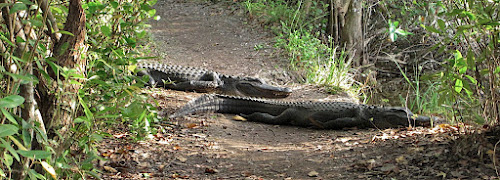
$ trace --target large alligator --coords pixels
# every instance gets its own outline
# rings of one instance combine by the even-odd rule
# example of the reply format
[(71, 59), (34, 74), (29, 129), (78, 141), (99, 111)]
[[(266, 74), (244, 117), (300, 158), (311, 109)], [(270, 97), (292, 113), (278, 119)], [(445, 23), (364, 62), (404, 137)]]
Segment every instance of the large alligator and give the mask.
[(199, 112), (213, 112), (235, 114), (239, 114), (249, 121), (254, 121), (279, 125), (289, 125), (305, 127), (312, 127), (320, 129), (339, 129), (352, 127), (363, 128), (390, 128), (413, 125), (424, 126), (430, 125), (430, 117), (413, 115), (408, 109), (397, 107), (383, 107), (368, 105), (343, 102), (289, 102), (258, 99), (254, 98), (217, 95), (204, 95), (192, 101), (170, 116), (172, 118), (183, 116)]
[(154, 85), (165, 88), (184, 91), (207, 92), (211, 92), (220, 94), (240, 96), (260, 97), (267, 98), (285, 98), (291, 94), (291, 89), (287, 88), (272, 86), (257, 78), (233, 76), (221, 74), (207, 69), (192, 67), (187, 67), (176, 65), (170, 65), (159, 63), (145, 63), (138, 63), (137, 66), (140, 70), (137, 74), (140, 76), (149, 76), (149, 80), (148, 85)]

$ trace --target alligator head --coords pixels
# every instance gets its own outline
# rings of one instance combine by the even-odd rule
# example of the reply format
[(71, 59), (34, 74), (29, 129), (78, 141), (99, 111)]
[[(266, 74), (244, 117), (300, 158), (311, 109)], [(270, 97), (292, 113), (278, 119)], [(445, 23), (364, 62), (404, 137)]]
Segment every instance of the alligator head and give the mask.
[(244, 96), (256, 97), (271, 98), (284, 98), (288, 96), (292, 93), (292, 90), (288, 88), (284, 88), (270, 85), (266, 83), (262, 80), (257, 78), (245, 77), (238, 80), (231, 82), (225, 82), (224, 87), (225, 91), (231, 90), (229, 89), (236, 91), (230, 94)]
[(426, 116), (420, 116), (414, 115), (411, 111), (406, 108), (391, 107), (387, 108), (388, 107), (383, 107), (382, 110), (377, 111), (379, 112), (374, 113), (373, 120), (374, 125), (380, 128), (383, 128), (387, 126), (409, 126), (410, 124), (413, 126), (430, 126), (430, 118)]

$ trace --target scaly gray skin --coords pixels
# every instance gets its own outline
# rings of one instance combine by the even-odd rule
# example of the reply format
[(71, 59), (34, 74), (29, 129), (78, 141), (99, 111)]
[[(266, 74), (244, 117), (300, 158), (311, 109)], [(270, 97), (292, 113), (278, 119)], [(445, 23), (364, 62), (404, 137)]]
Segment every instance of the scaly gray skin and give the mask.
[(209, 92), (228, 95), (257, 97), (270, 98), (284, 98), (290, 95), (292, 91), (288, 88), (284, 88), (268, 85), (261, 79), (249, 77), (229, 76), (205, 69), (192, 67), (187, 67), (175, 65), (170, 65), (158, 63), (138, 63), (136, 68), (143, 69), (137, 73), (140, 76), (148, 75), (149, 79), (148, 85), (154, 85), (165, 88), (184, 91)]
[(288, 102), (258, 99), (252, 98), (217, 95), (204, 95), (190, 102), (174, 114), (169, 117), (172, 118), (183, 116), (199, 112), (213, 112), (235, 114), (239, 114), (246, 118), (247, 120), (280, 125), (289, 125), (305, 127), (313, 127), (321, 129), (339, 129), (352, 127), (365, 128), (389, 128), (412, 125), (425, 126), (430, 125), (430, 118), (423, 116), (415, 117), (407, 108), (391, 107), (383, 107), (343, 102)]

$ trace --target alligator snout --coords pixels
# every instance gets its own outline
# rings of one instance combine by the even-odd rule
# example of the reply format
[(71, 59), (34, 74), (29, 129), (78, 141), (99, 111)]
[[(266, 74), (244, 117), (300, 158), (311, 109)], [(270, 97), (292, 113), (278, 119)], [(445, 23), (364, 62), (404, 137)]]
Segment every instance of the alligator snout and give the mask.
[(282, 98), (288, 97), (292, 92), (292, 89), (288, 88), (281, 88), (278, 90), (274, 91), (274, 96)]
[(263, 83), (249, 82), (241, 82), (236, 85), (236, 87), (237, 91), (246, 96), (254, 97), (273, 98), (284, 98), (289, 96), (292, 92), (291, 88), (273, 86), (268, 84)]
[(414, 122), (416, 126), (422, 126), (427, 127), (431, 125), (431, 118), (426, 116), (417, 116), (419, 117), (415, 118)]

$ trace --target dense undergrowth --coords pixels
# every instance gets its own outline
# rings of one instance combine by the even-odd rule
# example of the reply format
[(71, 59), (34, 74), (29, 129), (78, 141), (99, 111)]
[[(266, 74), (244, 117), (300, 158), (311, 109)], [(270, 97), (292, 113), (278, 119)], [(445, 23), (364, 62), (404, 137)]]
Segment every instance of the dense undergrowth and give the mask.
[(290, 61), (290, 66), (296, 70), (303, 71), (304, 78), (304, 82), (325, 86), (331, 93), (343, 92), (347, 92), (352, 95), (357, 96), (359, 92), (359, 87), (354, 79), (352, 70), (350, 67), (351, 59), (348, 59), (343, 49), (333, 46), (333, 42), (325, 43), (319, 38), (320, 34), (324, 34), (325, 19), (327, 6), (320, 2), (312, 1), (307, 4), (300, 2), (290, 4), (284, 1), (268, 1), (264, 0), (254, 1), (248, 0), (242, 3), (252, 19), (255, 19), (272, 29), (277, 36), (275, 46), (286, 50)]
[[(410, 108), (414, 112), (437, 116), (452, 122), (496, 123), (500, 121), (499, 109), (500, 97), (498, 89), (500, 85), (499, 35), (500, 24), (498, 20), (499, 1), (474, 1), (470, 0), (446, 2), (439, 1), (411, 2), (386, 0), (366, 3), (363, 8), (365, 28), (365, 37), (381, 41), (371, 41), (365, 54), (369, 54), (369, 60), (375, 64), (373, 69), (377, 70), (377, 57), (388, 54), (398, 55), (399, 59), (391, 59), (393, 70), (399, 73), (403, 83), (401, 90), (392, 94), (400, 99), (397, 104)], [(305, 82), (323, 85), (336, 90), (340, 89), (350, 91), (366, 99), (373, 98), (363, 89), (372, 89), (358, 83), (354, 78), (355, 70), (364, 67), (352, 67), (352, 60), (348, 58), (344, 50), (334, 45), (338, 42), (328, 41), (326, 30), (328, 5), (318, 1), (289, 1), (247, 0), (241, 4), (247, 11), (250, 18), (270, 28), (277, 36), (277, 46), (287, 51), (291, 66), (306, 74)], [(378, 27), (382, 27), (384, 33), (374, 34), (379, 31)], [(406, 51), (415, 47), (420, 48), (412, 52)], [(377, 86), (387, 86), (382, 83)]]
[[(149, 26), (145, 23), (157, 12), (152, 7), (157, 0), (129, 1), (97, 0), (99, 1), (83, 1), (81, 6), (85, 14), (85, 27), (86, 35), (81, 48), (85, 66), (81, 74), (77, 70), (57, 65), (53, 47), (59, 34), (74, 35), (64, 30), (55, 31), (55, 26), (63, 30), (68, 12), (68, 1), (49, 1), (50, 15), (36, 3), (29, 1), (14, 1), (0, 4), (1, 14), (9, 20), (2, 18), (0, 37), (2, 46), (0, 73), (0, 108), (2, 112), (0, 128), (0, 179), (20, 179), (22, 174), (31, 179), (85, 179), (90, 176), (99, 177), (99, 170), (94, 168), (95, 161), (101, 157), (94, 145), (104, 138), (111, 136), (109, 127), (123, 126), (129, 129), (134, 140), (140, 140), (155, 130), (149, 127), (156, 119), (155, 106), (146, 102), (146, 96), (141, 95), (142, 82), (130, 73), (129, 65), (134, 64), (147, 53), (145, 45), (149, 37), (146, 30)], [(26, 99), (20, 94), (24, 91), (19, 87), (31, 82), (36, 86), (42, 81), (56, 84), (59, 88), (47, 92), (60, 99), (74, 93), (66, 91), (63, 87), (75, 85), (80, 87), (76, 94), (77, 99), (76, 110), (72, 116), (73, 121), (69, 128), (70, 132), (63, 136), (57, 132), (47, 132), (51, 127), (46, 127), (32, 119), (22, 119), (21, 110)], [(9, 26), (11, 22), (20, 24), (31, 36), (21, 36)], [(23, 50), (30, 49), (26, 54), (17, 54), (24, 42), (28, 42)], [(32, 149), (33, 141), (41, 145), (41, 149)], [(30, 69), (31, 63), (40, 76), (36, 76)], [(56, 111), (64, 111), (65, 106), (59, 105)], [(38, 106), (43, 107), (47, 102), (39, 102)], [(44, 118), (45, 122), (51, 121)], [(51, 77), (63, 77), (55, 79)], [(55, 22), (45, 23), (52, 20)]]
[[(132, 65), (145, 56), (147, 47), (142, 46), (149, 37), (145, 29), (149, 27), (145, 22), (156, 14), (152, 7), (156, 0), (132, 1), (117, 1), (100, 0), (96, 1), (84, 1), (82, 7), (86, 15), (85, 27), (87, 35), (82, 47), (86, 52), (82, 57), (87, 62), (83, 73), (77, 75), (76, 70), (56, 65), (52, 49), (54, 34), (69, 34), (61, 29), (57, 32), (45, 22), (51, 20), (41, 12), (39, 5), (30, 1), (1, 2), (2, 16), (0, 37), (1, 41), (0, 92), (0, 178), (13, 178), (12, 173), (23, 172), (31, 179), (70, 178), (78, 179), (90, 176), (99, 177), (99, 172), (92, 163), (99, 158), (95, 145), (100, 140), (111, 135), (107, 128), (119, 124), (127, 127), (138, 141), (154, 131), (150, 126), (156, 119), (156, 107), (146, 102), (146, 97), (140, 94), (141, 81), (130, 74)], [(500, 24), (498, 20), (500, 6), (498, 1), (475, 1), (471, 0), (444, 2), (440, 1), (411, 2), (387, 0), (365, 5), (365, 9), (372, 9), (384, 19), (382, 26), (405, 29), (414, 34), (406, 38), (397, 38), (389, 31), (381, 35), (381, 39), (388, 39), (405, 44), (425, 44), (438, 67), (428, 69), (418, 63), (407, 73), (407, 67), (397, 64), (398, 69), (408, 88), (408, 95), (400, 95), (401, 103), (416, 112), (439, 115), (450, 121), (474, 121), (480, 123), (494, 123), (500, 121), (499, 105), (500, 101), (500, 72), (499, 47)], [(277, 35), (276, 46), (287, 50), (291, 67), (303, 72), (305, 82), (323, 85), (332, 91), (345, 90), (358, 95), (364, 87), (354, 79), (355, 71), (351, 65), (354, 60), (348, 58), (344, 49), (336, 46), (327, 36), (325, 30), (328, 6), (320, 1), (292, 1), (248, 0), (242, 3), (251, 18), (269, 27)], [(74, 112), (74, 122), (67, 136), (56, 136), (52, 139), (44, 132), (44, 127), (30, 119), (23, 119), (21, 112), (27, 99), (21, 96), (22, 86), (31, 83), (36, 86), (42, 80), (61, 86), (76, 85), (82, 86), (76, 94), (78, 111)], [(50, 1), (50, 9), (56, 26), (63, 30), (65, 19), (68, 15), (67, 1)], [(13, 21), (20, 24), (29, 36), (21, 37), (18, 32), (8, 28)], [(58, 97), (63, 97), (70, 92), (61, 91), (62, 88), (50, 91)], [(42, 145), (42, 149), (30, 150), (34, 140)], [(53, 79), (48, 74), (60, 74), (61, 79)], [(19, 18), (8, 21), (4, 19), (7, 15)], [(36, 70), (40, 76), (35, 76), (30, 67)], [(16, 54), (27, 49), (31, 49), (23, 54)], [(390, 19), (400, 22), (396, 26)], [(389, 45), (395, 42), (381, 41)], [(419, 58), (429, 58), (428, 54)], [(413, 59), (401, 59), (408, 62)], [(20, 168), (14, 164), (23, 164)]]
[(404, 3), (394, 1), (387, 1), (394, 10), (386, 16), (400, 20), (405, 29), (416, 29), (425, 32), (423, 41), (416, 43), (425, 43), (430, 46), (429, 53), (438, 58), (431, 60), (439, 62), (439, 67), (427, 73), (422, 73), (420, 69), (416, 69), (412, 80), (408, 81), (413, 90), (414, 95), (410, 102), (415, 105), (417, 109), (432, 113), (437, 111), (453, 122), (468, 122), (473, 121), (480, 124), (485, 123), (496, 123), (500, 121), (498, 102), (500, 102), (498, 88), (500, 84), (500, 62), (498, 58), (500, 24), (498, 20), (498, 11), (500, 6), (498, 1), (466, 1), (443, 2), (439, 1)]

